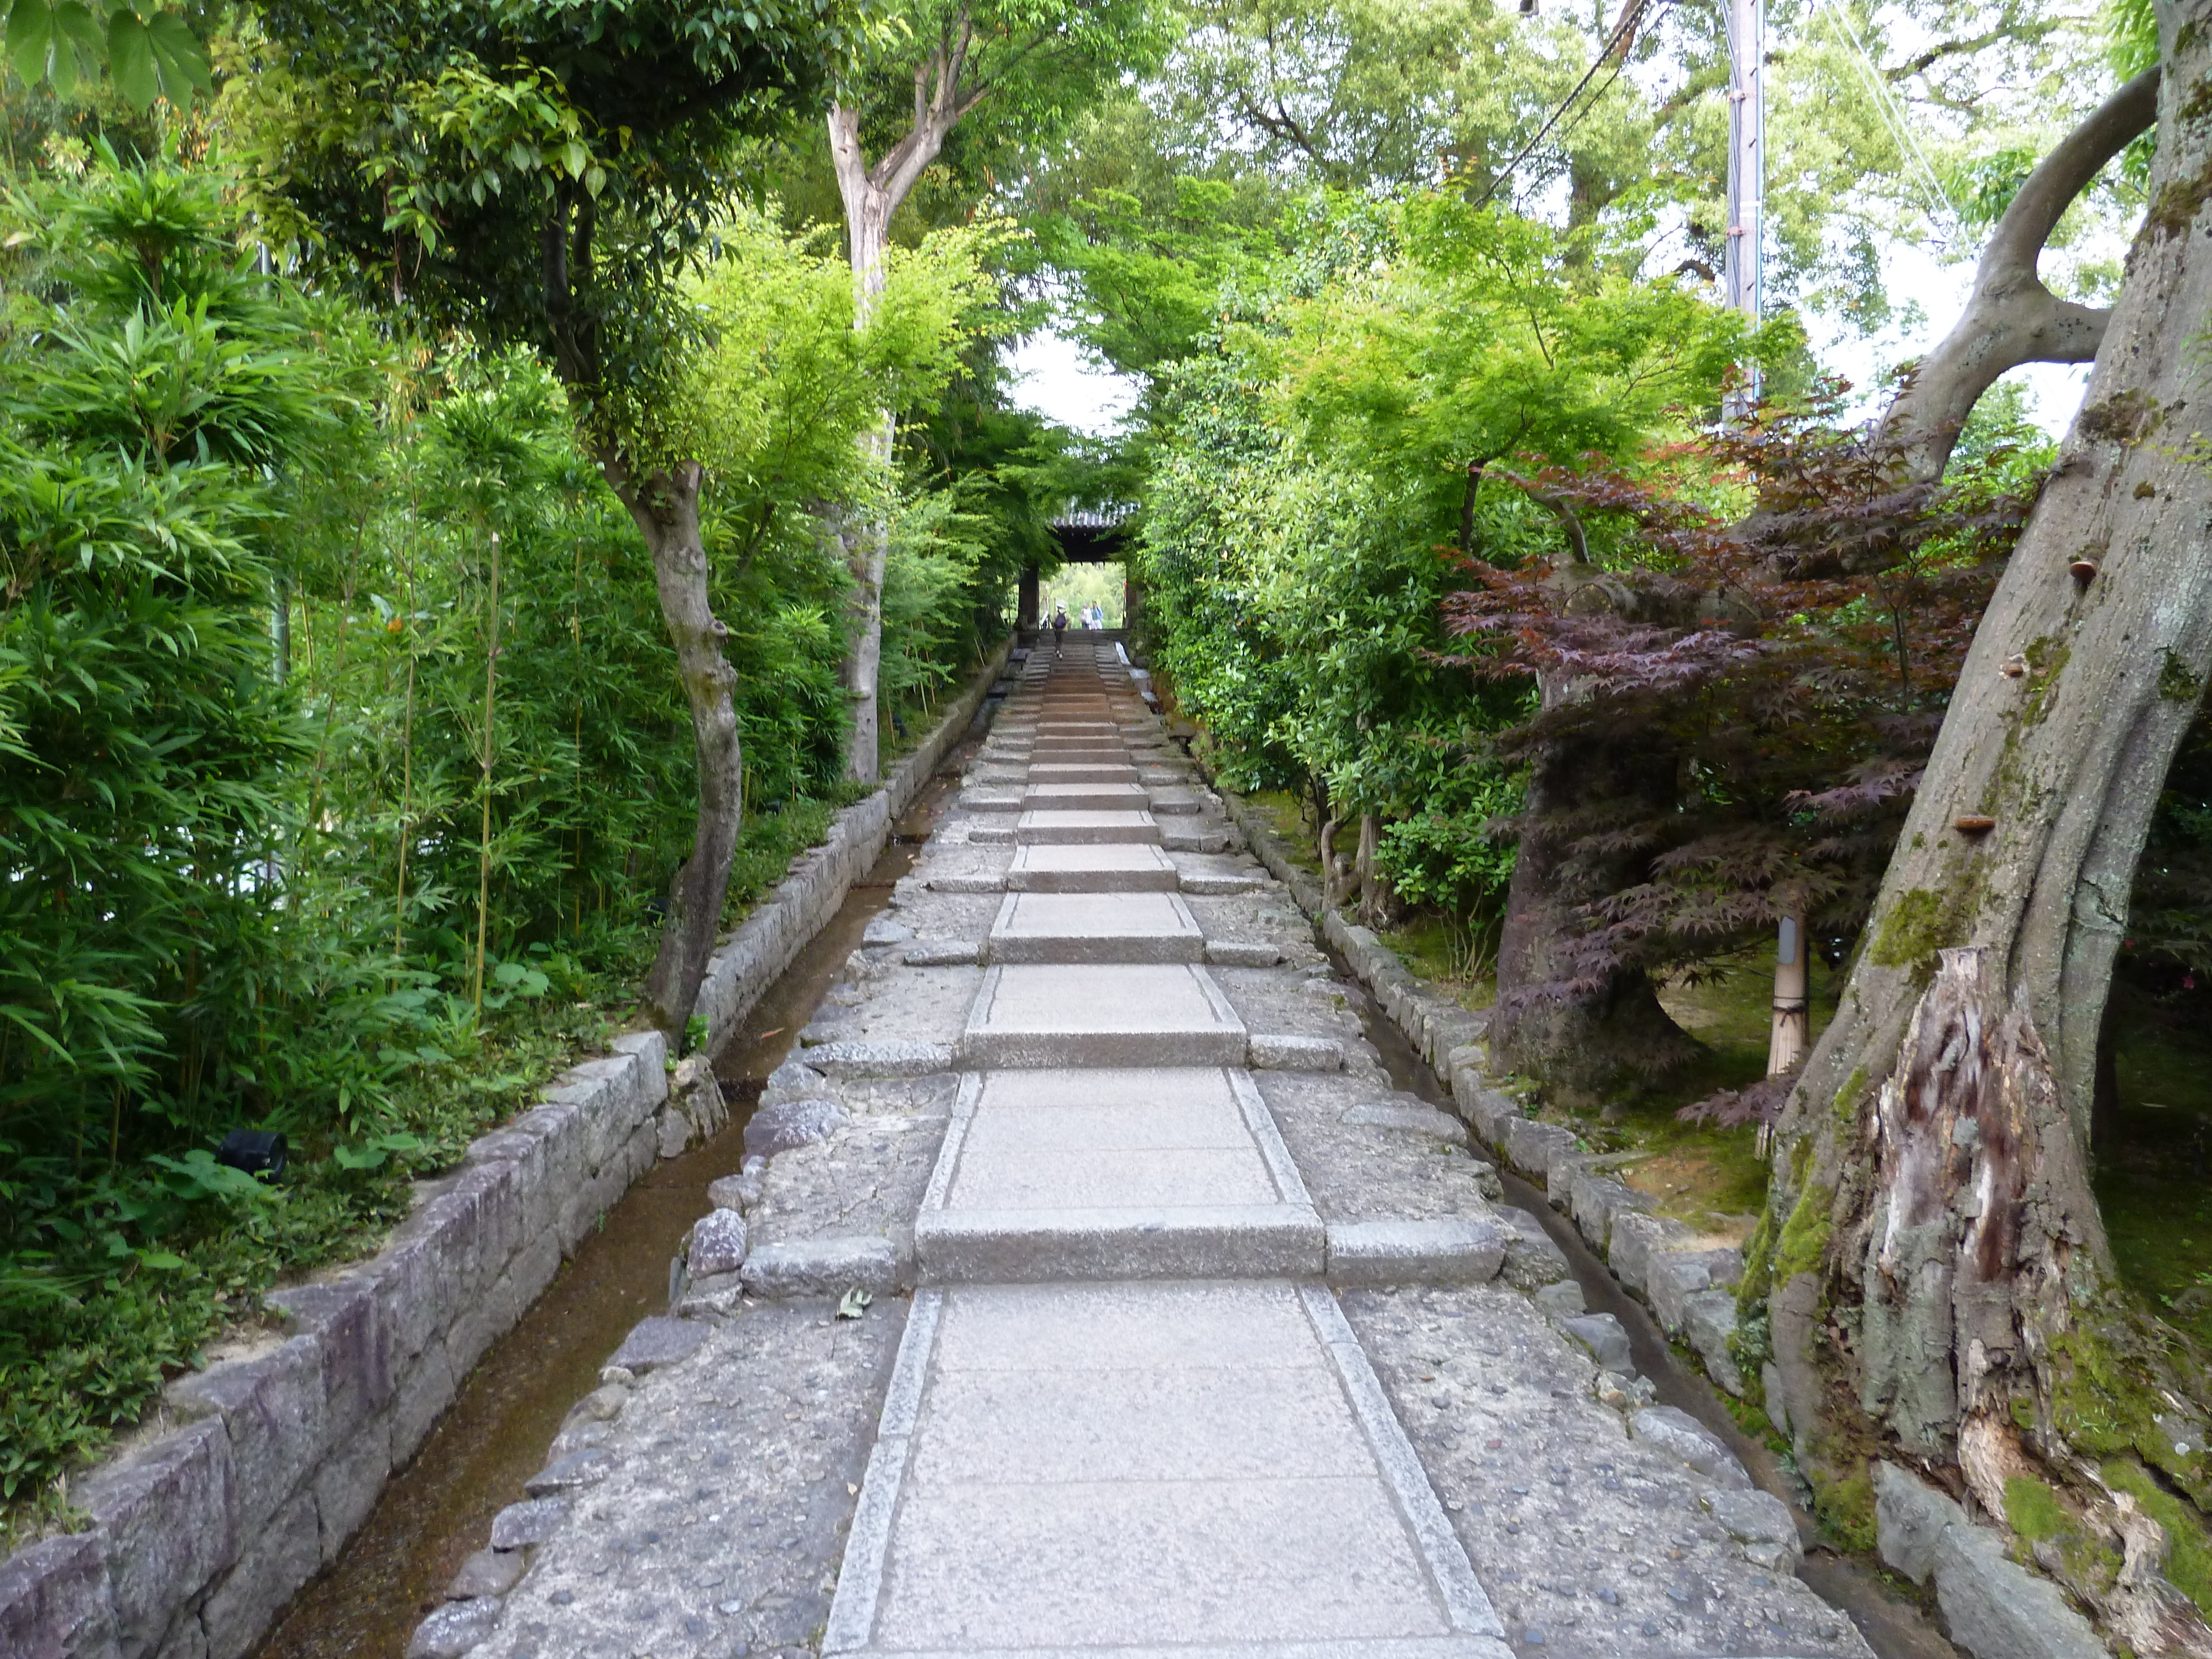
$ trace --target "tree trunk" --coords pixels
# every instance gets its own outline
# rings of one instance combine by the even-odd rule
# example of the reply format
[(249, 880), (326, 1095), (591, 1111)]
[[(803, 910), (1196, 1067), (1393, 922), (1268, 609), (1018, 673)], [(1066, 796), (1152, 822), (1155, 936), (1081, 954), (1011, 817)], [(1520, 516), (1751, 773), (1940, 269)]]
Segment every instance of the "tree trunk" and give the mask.
[(1975, 637), (1843, 999), (1783, 1113), (1767, 1214), (1747, 1276), (1747, 1294), (1770, 1285), (1774, 1355), (1793, 1433), (1815, 1482), (1846, 1480), (1865, 1451), (1887, 1439), (1917, 1455), (1958, 1462), (1983, 1504), (2003, 1514), (2002, 1474), (2033, 1450), (2062, 1480), (2074, 1454), (2135, 1449), (2200, 1496), (2212, 1493), (2212, 1469), (2151, 1422), (2172, 1368), (2130, 1334), (2087, 1170), (2099, 1032), (2136, 866), (2170, 762), (2198, 705), (2212, 651), (2212, 473), (2190, 458), (2203, 369), (2195, 343), (2212, 307), (2212, 242), (2202, 239), (2212, 179), (2212, 124), (2190, 105), (2212, 63), (2208, 0), (2160, 8), (2166, 67), (2149, 210), (2096, 359), (2085, 404)]
[[(947, 134), (973, 104), (961, 101), (960, 77), (971, 35), (963, 12), (951, 48), (933, 54), (915, 73), (915, 121), (906, 135), (870, 168), (860, 147), (859, 108), (834, 103), (827, 117), (830, 149), (847, 222), (849, 256), (855, 283), (855, 328), (866, 329), (885, 285), (884, 263), (890, 221), (924, 170), (939, 154)], [(880, 776), (878, 681), (881, 652), (881, 601), (888, 552), (889, 526), (880, 514), (846, 511), (839, 527), (852, 587), (847, 605), (847, 647), (840, 677), (851, 704), (852, 729), (848, 750), (847, 776), (872, 783)], [(863, 454), (879, 467), (890, 465), (896, 436), (895, 415), (886, 410), (879, 423), (859, 440)]]
[[(1674, 757), (1628, 744), (1560, 739), (1541, 746), (1531, 771), (1522, 814), (1524, 826), (1508, 894), (1497, 961), (1497, 996), (1486, 1037), (1492, 1067), (1524, 1075), (1571, 1103), (1599, 1103), (1638, 1079), (1674, 1068), (1694, 1053), (1691, 1041), (1667, 1014), (1644, 972), (1595, 963), (1580, 907), (1588, 899), (1643, 879), (1643, 871), (1626, 857), (1602, 862), (1571, 854), (1565, 838), (1618, 812), (1624, 802), (1639, 817), (1649, 801), (1674, 799), (1676, 782)], [(1543, 688), (1547, 705), (1569, 691), (1549, 683)]]
[(741, 817), (742, 750), (733, 696), (736, 675), (722, 650), (728, 627), (711, 614), (708, 562), (699, 527), (698, 505), (702, 469), (695, 462), (637, 478), (619, 454), (602, 453), (602, 470), (635, 521), (650, 550), (662, 612), (673, 645), (692, 718), (698, 774), (698, 801), (692, 850), (673, 878), (660, 944), (644, 994), (644, 1012), (678, 1053), (718, 934)]

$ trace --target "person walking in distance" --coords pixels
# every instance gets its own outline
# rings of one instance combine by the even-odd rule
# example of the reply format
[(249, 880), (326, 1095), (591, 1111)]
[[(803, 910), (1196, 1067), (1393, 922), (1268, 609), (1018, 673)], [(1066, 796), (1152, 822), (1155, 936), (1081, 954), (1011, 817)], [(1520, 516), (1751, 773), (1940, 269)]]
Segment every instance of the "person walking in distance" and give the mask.
[(1051, 623), (1054, 637), (1055, 652), (1060, 647), (1069, 621), (1063, 605), (1055, 607)]

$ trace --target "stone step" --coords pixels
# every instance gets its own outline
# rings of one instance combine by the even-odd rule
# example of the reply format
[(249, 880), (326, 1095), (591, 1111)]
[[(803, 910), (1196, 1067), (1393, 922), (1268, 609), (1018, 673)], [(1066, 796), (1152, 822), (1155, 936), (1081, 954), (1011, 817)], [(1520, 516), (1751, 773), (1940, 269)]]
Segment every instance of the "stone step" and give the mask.
[(1031, 765), (1027, 770), (1027, 781), (1033, 785), (1120, 783), (1139, 782), (1138, 769), (1133, 764), (1107, 763), (1065, 763), (1048, 762)]
[(1175, 863), (1157, 846), (1122, 842), (1119, 844), (1040, 844), (1017, 847), (1004, 881), (1009, 892), (1060, 893), (1166, 892), (1177, 891), (1182, 880)]
[(1021, 814), (1013, 830), (1016, 841), (1026, 844), (1054, 844), (1160, 843), (1163, 831), (1149, 811), (1028, 810)]
[(1107, 1278), (1315, 1276), (1326, 1270), (1327, 1235), (1249, 1076), (1218, 1068), (995, 1072), (966, 1079), (915, 1227), (917, 1260), (926, 1283)]
[(962, 1285), (915, 1294), (822, 1643), (823, 1653), (1012, 1658), (1074, 1654), (1153, 1659), (1510, 1659), (1502, 1627), (1370, 1367), (1328, 1291), (1285, 1281), (1195, 1281), (1099, 1285)]
[(984, 960), (989, 963), (1194, 963), (1203, 960), (1205, 942), (1198, 923), (1178, 893), (1165, 891), (1084, 893), (1008, 892), (986, 939)]
[(1143, 811), (1148, 806), (1148, 796), (1143, 786), (1133, 781), (1125, 782), (1030, 782), (1022, 796), (1027, 808), (1038, 811)]
[(1243, 1024), (1205, 968), (1193, 965), (1105, 963), (1089, 965), (1030, 964), (988, 968), (977, 993), (957, 1048), (960, 1064), (971, 1067), (1118, 1066), (1243, 1065), (1250, 1043)]

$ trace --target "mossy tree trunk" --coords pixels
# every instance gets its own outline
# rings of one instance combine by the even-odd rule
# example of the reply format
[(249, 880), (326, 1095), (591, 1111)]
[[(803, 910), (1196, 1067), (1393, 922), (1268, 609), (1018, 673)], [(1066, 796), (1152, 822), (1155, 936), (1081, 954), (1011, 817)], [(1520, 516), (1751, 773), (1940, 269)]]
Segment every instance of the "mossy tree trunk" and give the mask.
[(2212, 0), (2159, 7), (2165, 64), (2150, 208), (2102, 339), (2082, 411), (1979, 628), (1840, 1004), (1782, 1115), (1768, 1213), (1754, 1242), (1746, 1297), (1766, 1297), (1778, 1400), (1818, 1491), (1848, 1492), (1863, 1457), (1885, 1450), (1951, 1470), (1986, 1510), (2002, 1517), (2019, 1480), (2057, 1488), (2087, 1534), (2114, 1547), (2062, 1572), (2143, 1651), (2201, 1650), (2212, 1634), (2172, 1596), (2088, 1459), (2138, 1454), (2200, 1498), (2212, 1494), (2200, 1420), (2153, 1340), (2121, 1301), (2091, 1184), (2087, 1152), (2100, 1021), (2136, 867), (2169, 765), (2212, 669), (2212, 473), (2195, 454), (2208, 376), (2197, 341), (2212, 311)]

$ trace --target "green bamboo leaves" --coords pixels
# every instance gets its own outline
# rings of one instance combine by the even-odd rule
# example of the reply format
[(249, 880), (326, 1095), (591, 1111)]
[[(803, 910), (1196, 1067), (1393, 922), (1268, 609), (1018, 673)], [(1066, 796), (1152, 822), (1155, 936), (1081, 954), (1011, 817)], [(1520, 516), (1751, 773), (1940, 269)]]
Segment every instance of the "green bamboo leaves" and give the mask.
[(211, 94), (212, 83), (206, 51), (181, 16), (130, 0), (0, 0), (0, 14), (5, 16), (4, 51), (20, 75), (27, 83), (48, 82), (60, 96), (69, 97), (105, 66), (117, 90), (135, 107), (143, 110), (161, 97), (180, 109), (189, 109), (196, 94)]

